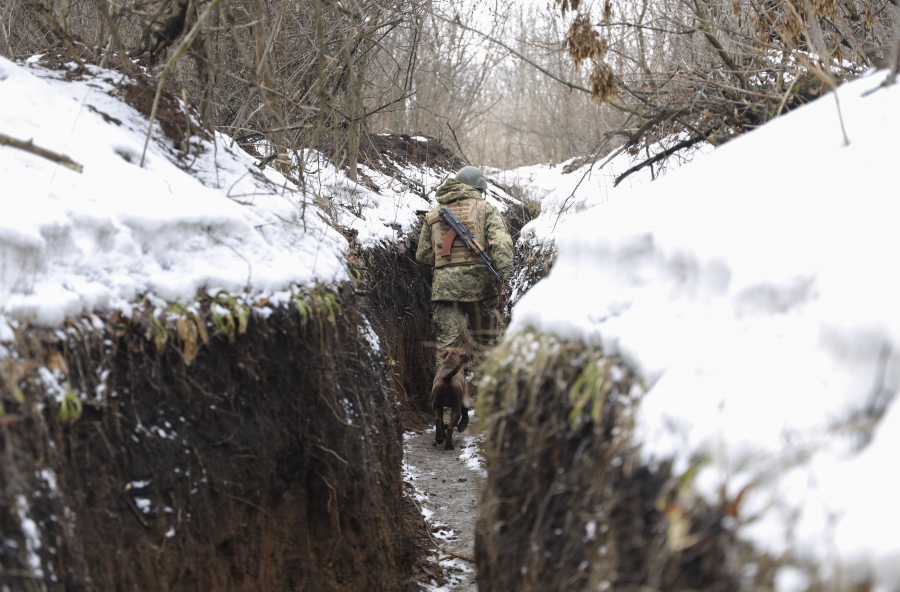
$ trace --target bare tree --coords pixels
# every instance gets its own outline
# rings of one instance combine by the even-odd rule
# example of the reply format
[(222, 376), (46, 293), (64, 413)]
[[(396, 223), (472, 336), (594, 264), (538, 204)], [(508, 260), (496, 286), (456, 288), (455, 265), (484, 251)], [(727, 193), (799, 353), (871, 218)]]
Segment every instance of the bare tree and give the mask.
[(611, 132), (621, 137), (633, 154), (665, 137), (679, 139), (664, 149), (656, 151), (621, 177), (705, 142), (716, 146), (816, 97), (845, 79), (855, 76), (886, 55), (897, 18), (888, 1), (822, 0), (645, 0), (622, 2), (606, 1), (596, 15), (582, 8), (577, 0), (557, 0), (562, 15), (574, 13), (566, 44), (574, 62), (588, 61), (600, 75), (591, 80), (604, 80), (605, 72), (615, 71), (615, 88), (593, 84), (585, 91), (629, 115), (620, 129)]
[[(389, 51), (379, 55), (381, 71), (385, 76), (375, 81), (379, 88), (380, 103), (390, 105), (373, 120), (373, 129), (411, 134), (422, 133), (443, 139), (452, 146), (456, 146), (465, 156), (469, 156), (469, 136), (489, 114), (497, 100), (489, 97), (487, 90), (492, 84), (493, 71), (503, 56), (500, 49), (483, 38), (455, 25), (479, 18), (473, 7), (465, 14), (457, 11), (461, 8), (450, 4), (429, 3), (418, 10), (413, 20), (405, 24)], [(495, 10), (493, 15), (480, 15), (481, 20), (488, 22), (492, 35), (503, 36), (504, 23)], [(406, 65), (406, 75), (401, 79), (390, 79), (391, 65)]]

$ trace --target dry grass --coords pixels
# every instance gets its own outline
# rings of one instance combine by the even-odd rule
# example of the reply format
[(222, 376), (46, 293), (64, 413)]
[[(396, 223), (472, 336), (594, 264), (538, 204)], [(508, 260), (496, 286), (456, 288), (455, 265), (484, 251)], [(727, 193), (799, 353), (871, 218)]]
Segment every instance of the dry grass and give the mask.
[(669, 496), (679, 476), (672, 476), (667, 466), (644, 467), (631, 439), (632, 417), (638, 398), (633, 396), (635, 380), (622, 360), (606, 357), (600, 349), (527, 332), (505, 340), (490, 359), (479, 395), (479, 415), (485, 419), (488, 478), (477, 532), (476, 547), (480, 590), (601, 590), (611, 586), (617, 590), (655, 589), (738, 590), (735, 555), (744, 549), (722, 525), (722, 514), (699, 501), (675, 516), (682, 500)]

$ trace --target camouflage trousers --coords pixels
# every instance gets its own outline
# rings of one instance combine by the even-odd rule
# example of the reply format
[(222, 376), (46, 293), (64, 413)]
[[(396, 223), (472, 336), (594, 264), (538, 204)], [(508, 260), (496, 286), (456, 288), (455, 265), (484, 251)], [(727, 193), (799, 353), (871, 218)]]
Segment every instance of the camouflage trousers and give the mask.
[[(495, 296), (484, 300), (471, 302), (453, 301), (435, 301), (434, 320), (436, 336), (436, 353), (448, 349), (472, 346), (473, 366), (477, 366), (484, 358), (486, 352), (496, 344), (499, 333), (500, 321), (499, 298)], [(436, 368), (440, 368), (443, 360), (436, 357)]]

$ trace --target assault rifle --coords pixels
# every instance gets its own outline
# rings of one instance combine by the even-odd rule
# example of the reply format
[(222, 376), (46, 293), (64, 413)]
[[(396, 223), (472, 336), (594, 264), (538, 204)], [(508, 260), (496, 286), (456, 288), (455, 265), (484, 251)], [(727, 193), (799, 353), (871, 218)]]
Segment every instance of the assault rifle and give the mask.
[(490, 272), (500, 281), (501, 275), (494, 267), (490, 258), (483, 247), (476, 240), (472, 232), (467, 229), (455, 215), (452, 211), (447, 208), (440, 208), (437, 217), (427, 222), (431, 225), (441, 219), (449, 228), (445, 236), (442, 244), (441, 257), (450, 257), (451, 246), (455, 238), (459, 236), (470, 251), (479, 256)]

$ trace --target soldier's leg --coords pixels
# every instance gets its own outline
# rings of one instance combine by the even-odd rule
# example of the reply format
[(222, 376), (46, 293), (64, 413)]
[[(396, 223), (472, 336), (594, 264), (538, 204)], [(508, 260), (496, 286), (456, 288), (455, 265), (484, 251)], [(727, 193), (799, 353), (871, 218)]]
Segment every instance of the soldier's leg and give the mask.
[(498, 341), (500, 324), (499, 297), (494, 296), (481, 301), (470, 303), (472, 309), (469, 315), (469, 322), (475, 343), (475, 368), (482, 363), (490, 349), (494, 347)]
[[(488, 349), (496, 343), (499, 317), (499, 297), (487, 300), (488, 307), (485, 308), (483, 301), (465, 302), (460, 303), (460, 307), (464, 310), (467, 320), (467, 335), (471, 358), (470, 365), (472, 369), (478, 368), (485, 358)], [(465, 396), (458, 431), (463, 432), (468, 426), (468, 408), (475, 393), (475, 385), (467, 380), (466, 385), (467, 392)], [(473, 374), (473, 382), (477, 382), (478, 376)]]
[[(482, 301), (466, 303), (470, 331), (474, 340), (473, 349), (472, 367), (477, 370), (485, 359), (490, 349), (495, 346), (498, 338), (500, 322), (499, 297), (495, 296)], [(465, 429), (468, 417), (466, 415), (461, 422), (460, 432)], [(471, 385), (469, 393), (471, 398), (475, 393), (474, 385)], [(473, 382), (477, 385), (479, 378), (477, 371), (473, 378)]]
[(443, 358), (437, 357), (437, 353), (447, 349), (459, 348), (462, 344), (465, 329), (466, 317), (458, 302), (452, 301), (434, 301), (434, 317), (436, 357), (436, 369), (439, 369), (443, 362)]

